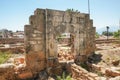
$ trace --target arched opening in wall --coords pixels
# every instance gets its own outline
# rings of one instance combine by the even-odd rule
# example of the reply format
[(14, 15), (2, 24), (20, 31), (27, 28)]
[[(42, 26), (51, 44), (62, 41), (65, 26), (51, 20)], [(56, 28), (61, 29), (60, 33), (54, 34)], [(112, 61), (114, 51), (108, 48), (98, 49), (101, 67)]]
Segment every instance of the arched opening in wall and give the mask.
[(57, 37), (57, 48), (58, 58), (59, 62), (73, 62), (74, 60), (74, 36), (70, 33), (63, 33), (58, 36)]

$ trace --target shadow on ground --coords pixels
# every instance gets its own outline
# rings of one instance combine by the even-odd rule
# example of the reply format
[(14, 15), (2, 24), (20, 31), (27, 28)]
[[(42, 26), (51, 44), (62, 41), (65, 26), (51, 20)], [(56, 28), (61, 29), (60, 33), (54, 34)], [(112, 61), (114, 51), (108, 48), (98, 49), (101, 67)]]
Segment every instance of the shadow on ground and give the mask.
[(98, 63), (103, 59), (101, 57), (103, 56), (100, 54), (94, 54), (96, 53), (92, 54), (88, 59), (88, 62), (91, 63), (97, 64)]

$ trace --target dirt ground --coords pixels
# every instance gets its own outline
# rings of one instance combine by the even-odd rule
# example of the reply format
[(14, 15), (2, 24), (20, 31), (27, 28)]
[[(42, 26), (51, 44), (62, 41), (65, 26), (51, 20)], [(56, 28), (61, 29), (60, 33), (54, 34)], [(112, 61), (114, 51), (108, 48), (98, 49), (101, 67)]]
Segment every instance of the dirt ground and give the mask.
[[(119, 65), (120, 61), (120, 44), (110, 43), (105, 43), (101, 44), (96, 44), (96, 49), (95, 53), (98, 54), (102, 55), (101, 56), (101, 59), (98, 63), (98, 65), (100, 65), (108, 67), (117, 66), (115, 67), (120, 67), (120, 63)], [(115, 61), (118, 61), (118, 64), (114, 64)]]
[(120, 77), (119, 79), (115, 79), (118, 77), (116, 76), (120, 76), (120, 44), (112, 43), (103, 43), (101, 44), (96, 44), (96, 49), (95, 54), (98, 56), (94, 58), (96, 58), (96, 62), (94, 62), (93, 67), (94, 65), (94, 70), (93, 68), (94, 72), (96, 69), (96, 74), (97, 74), (103, 77), (113, 77), (110, 79), (111, 80), (113, 79), (112, 78), (115, 78), (113, 80), (119, 80), (120, 80)]
[[(120, 72), (120, 44), (110, 43), (105, 43), (101, 44), (96, 44), (96, 49), (95, 54), (100, 56), (94, 56), (94, 58), (96, 58), (95, 64), (104, 68), (115, 69), (119, 69), (118, 71)], [(15, 78), (17, 78), (16, 75), (15, 75), (13, 70), (11, 69), (4, 69), (6, 70), (0, 69), (0, 80), (13, 80), (11, 79), (16, 80), (20, 80)], [(13, 59), (19, 57), (23, 57), (26, 55), (24, 54), (13, 54), (13, 56), (7, 61), (5, 62), (8, 63), (13, 63)], [(10, 76), (13, 75), (13, 77)], [(103, 73), (105, 73), (104, 71)]]

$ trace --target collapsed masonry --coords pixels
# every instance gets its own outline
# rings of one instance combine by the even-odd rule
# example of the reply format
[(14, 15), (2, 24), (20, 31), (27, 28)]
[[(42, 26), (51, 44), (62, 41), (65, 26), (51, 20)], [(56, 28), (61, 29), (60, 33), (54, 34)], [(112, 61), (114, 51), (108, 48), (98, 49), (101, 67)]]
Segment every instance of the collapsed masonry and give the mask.
[[(95, 50), (95, 27), (93, 27), (93, 21), (90, 19), (89, 14), (79, 13), (81, 12), (63, 11), (47, 9), (36, 9), (33, 16), (32, 14), (29, 19), (29, 21), (30, 25), (25, 25), (25, 41), (26, 53), (30, 53), (26, 55), (26, 57), (28, 66), (32, 65), (39, 71), (45, 69), (46, 67), (55, 65), (55, 63), (58, 59), (60, 55), (59, 56), (58, 50), (63, 48), (66, 49), (63, 47), (70, 46), (66, 48), (69, 49), (70, 49), (70, 55), (72, 55), (74, 60), (81, 63), (82, 62), (86, 61), (89, 55), (90, 56)], [(69, 51), (68, 53), (65, 54), (69, 54)], [(34, 63), (36, 65), (33, 65)]]

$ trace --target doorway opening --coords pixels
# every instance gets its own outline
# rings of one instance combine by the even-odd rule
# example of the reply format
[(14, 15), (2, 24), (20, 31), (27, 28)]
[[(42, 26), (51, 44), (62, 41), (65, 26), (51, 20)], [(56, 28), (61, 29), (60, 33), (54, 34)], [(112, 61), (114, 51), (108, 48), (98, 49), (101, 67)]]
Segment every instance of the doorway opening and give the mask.
[(74, 62), (74, 36), (70, 33), (63, 33), (58, 36), (57, 37), (57, 48), (58, 58), (59, 62)]

